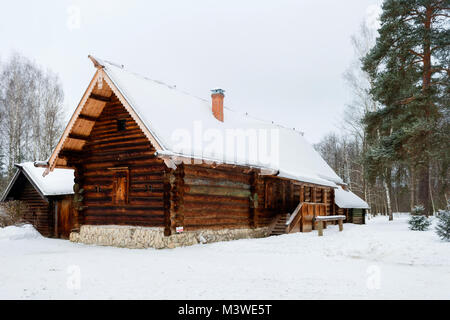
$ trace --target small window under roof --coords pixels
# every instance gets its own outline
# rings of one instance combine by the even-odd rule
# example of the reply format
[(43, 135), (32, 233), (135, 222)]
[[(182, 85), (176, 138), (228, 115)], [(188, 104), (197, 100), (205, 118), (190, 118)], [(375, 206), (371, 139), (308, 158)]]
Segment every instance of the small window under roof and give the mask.
[(126, 129), (126, 120), (124, 119), (121, 119), (117, 120), (117, 130), (120, 131), (125, 131)]

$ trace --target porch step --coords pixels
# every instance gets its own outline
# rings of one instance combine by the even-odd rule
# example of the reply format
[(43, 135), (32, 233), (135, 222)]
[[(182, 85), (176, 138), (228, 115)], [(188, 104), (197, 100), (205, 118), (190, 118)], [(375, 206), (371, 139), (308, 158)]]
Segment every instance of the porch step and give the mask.
[(286, 223), (289, 218), (289, 214), (284, 214), (280, 216), (273, 229), (270, 235), (272, 236), (277, 235), (281, 235), (286, 233)]

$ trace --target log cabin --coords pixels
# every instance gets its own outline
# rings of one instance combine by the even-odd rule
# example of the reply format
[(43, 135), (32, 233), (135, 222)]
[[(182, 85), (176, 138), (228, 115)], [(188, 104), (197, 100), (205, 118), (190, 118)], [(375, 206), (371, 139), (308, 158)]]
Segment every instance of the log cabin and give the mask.
[(71, 230), (71, 221), (73, 213), (73, 197), (74, 171), (71, 169), (56, 169), (53, 174), (45, 178), (43, 177), (44, 169), (35, 167), (33, 162), (28, 162), (15, 165), (17, 169), (14, 175), (2, 196), (0, 202), (5, 202), (13, 200), (20, 201), (24, 204), (23, 220), (31, 224), (43, 235), (48, 237), (69, 238)]
[(234, 110), (224, 105), (224, 90), (218, 88), (211, 90), (211, 100), (195, 97), (172, 86), (129, 71), (120, 65), (89, 56), (97, 69), (53, 153), (46, 162), (37, 164), (46, 168), (45, 174), (52, 175), (56, 169), (74, 169), (76, 190), (83, 190), (82, 200), (73, 215), (71, 241), (106, 244), (132, 247), (170, 247), (206, 241), (261, 236), (294, 232), (309, 232), (315, 228), (314, 217), (320, 215), (335, 215), (335, 190), (343, 181), (304, 138), (303, 133), (293, 128), (288, 128)]

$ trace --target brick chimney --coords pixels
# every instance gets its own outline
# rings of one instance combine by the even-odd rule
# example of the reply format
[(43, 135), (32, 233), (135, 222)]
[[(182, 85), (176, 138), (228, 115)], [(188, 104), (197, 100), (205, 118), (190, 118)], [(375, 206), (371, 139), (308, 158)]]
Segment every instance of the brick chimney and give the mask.
[(224, 121), (224, 112), (223, 108), (224, 108), (223, 104), (224, 98), (224, 92), (226, 92), (222, 89), (217, 88), (210, 91), (213, 93), (211, 94), (212, 100), (212, 112), (216, 119), (222, 122)]

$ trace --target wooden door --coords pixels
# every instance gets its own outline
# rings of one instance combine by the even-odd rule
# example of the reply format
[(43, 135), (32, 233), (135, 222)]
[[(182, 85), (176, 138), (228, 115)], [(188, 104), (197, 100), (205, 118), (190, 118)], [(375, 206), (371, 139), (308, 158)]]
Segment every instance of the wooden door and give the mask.
[(72, 199), (62, 199), (57, 201), (57, 237), (62, 238), (69, 238), (71, 232), (73, 228), (73, 206)]

